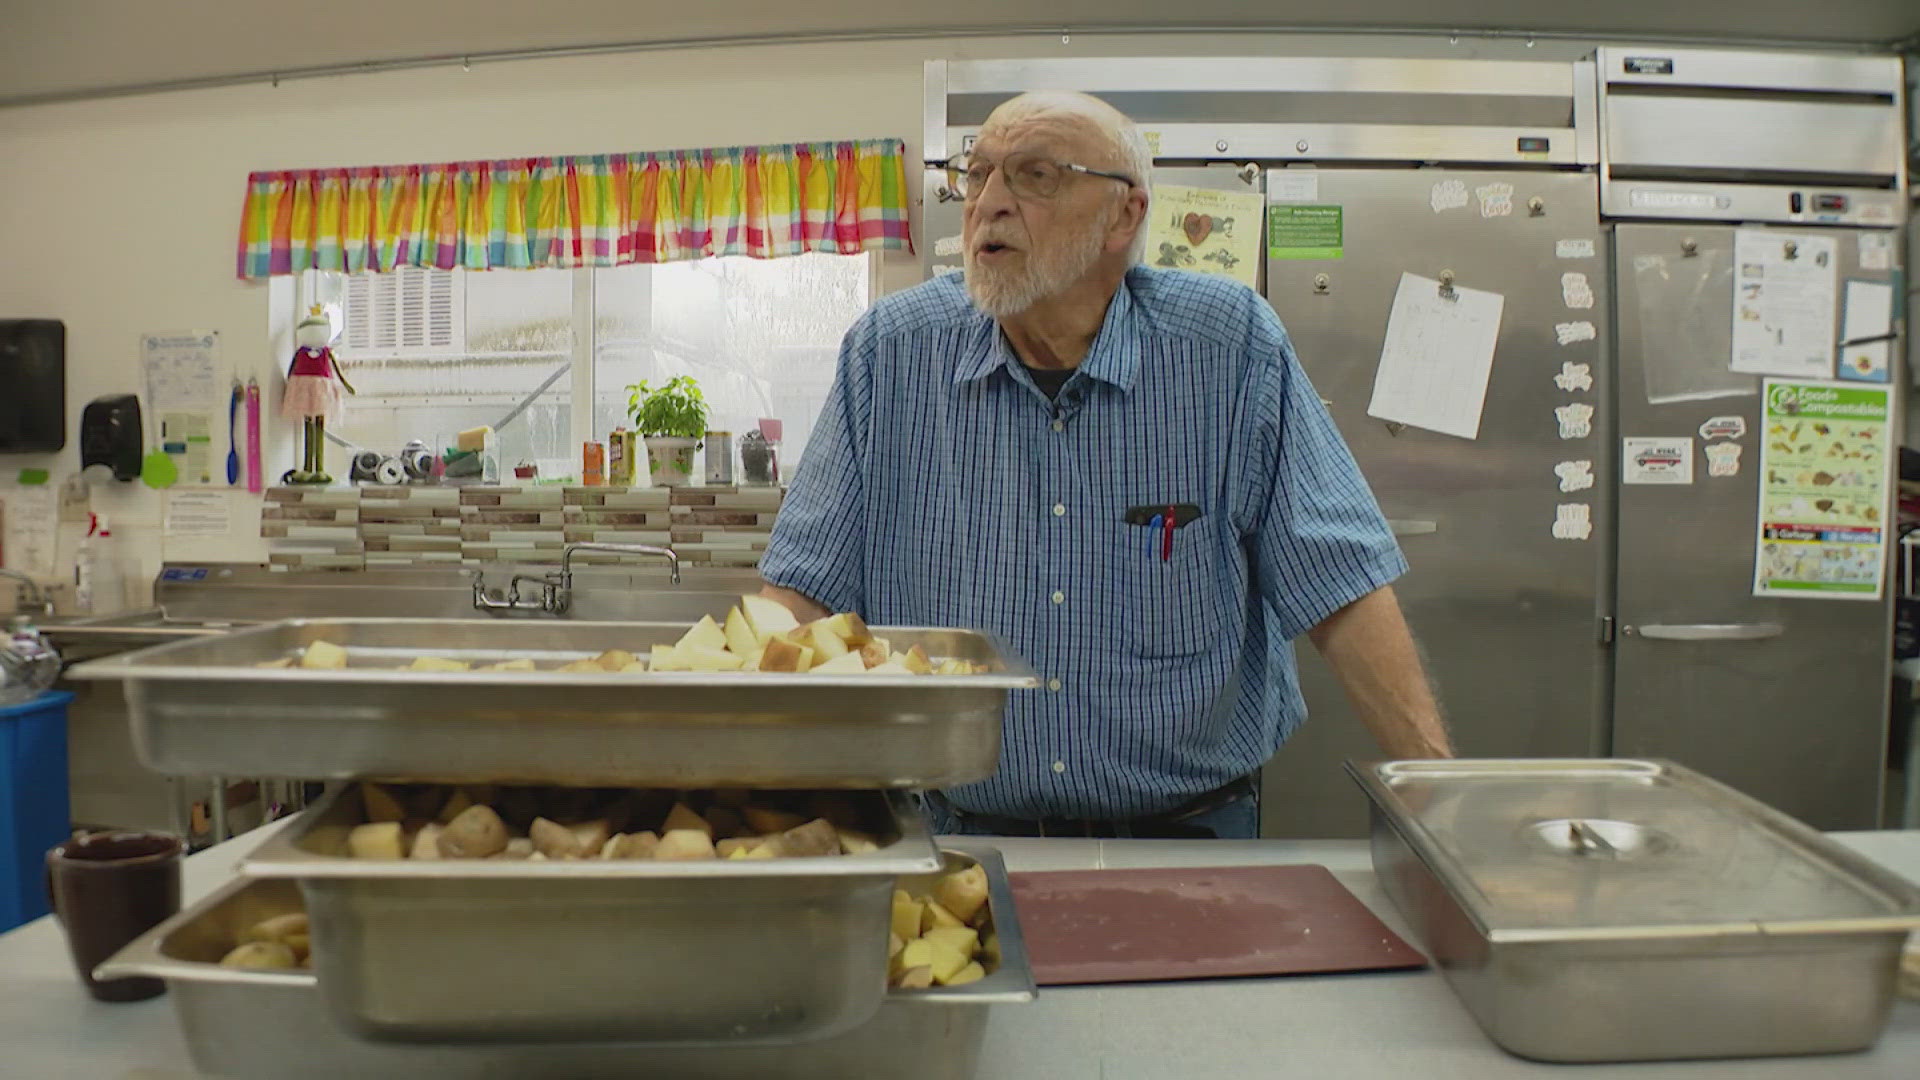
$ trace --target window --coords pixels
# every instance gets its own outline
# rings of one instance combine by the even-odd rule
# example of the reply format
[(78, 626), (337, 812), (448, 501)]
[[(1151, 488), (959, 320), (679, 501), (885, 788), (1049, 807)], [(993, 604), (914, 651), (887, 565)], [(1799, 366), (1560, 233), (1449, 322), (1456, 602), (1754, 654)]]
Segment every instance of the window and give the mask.
[(349, 443), (391, 454), (416, 437), (436, 448), (451, 446), (458, 431), (490, 423), (499, 433), (503, 472), (523, 460), (538, 463), (542, 477), (576, 477), (581, 443), (629, 423), (626, 386), (686, 374), (697, 379), (711, 407), (710, 427), (740, 435), (765, 416), (783, 421), (783, 461), (797, 463), (832, 380), (840, 338), (871, 302), (872, 256), (809, 255), (772, 260), (733, 258), (585, 270), (492, 271), (483, 273), (409, 269), (378, 275), (306, 274), (300, 308), (319, 302), (336, 324), (335, 351), (355, 389), (338, 434)]

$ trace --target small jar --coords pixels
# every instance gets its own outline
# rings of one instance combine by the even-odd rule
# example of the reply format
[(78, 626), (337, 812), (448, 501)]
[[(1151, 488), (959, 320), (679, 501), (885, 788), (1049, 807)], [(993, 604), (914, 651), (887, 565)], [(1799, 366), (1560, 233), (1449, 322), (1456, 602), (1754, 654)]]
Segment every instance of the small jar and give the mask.
[(767, 441), (759, 431), (748, 431), (739, 439), (739, 448), (741, 468), (741, 484), (749, 486), (774, 486), (778, 481), (777, 446)]

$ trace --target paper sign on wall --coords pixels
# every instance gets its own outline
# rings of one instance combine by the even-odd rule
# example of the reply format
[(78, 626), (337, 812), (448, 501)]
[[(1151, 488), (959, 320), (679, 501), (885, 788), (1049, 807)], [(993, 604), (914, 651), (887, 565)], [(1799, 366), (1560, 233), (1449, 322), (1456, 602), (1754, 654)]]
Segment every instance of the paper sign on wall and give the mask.
[(1311, 169), (1275, 169), (1266, 172), (1268, 200), (1275, 202), (1297, 202), (1308, 203), (1317, 202), (1319, 198), (1318, 173)]
[(1876, 599), (1882, 594), (1889, 506), (1888, 489), (1892, 453), (1891, 388), (1769, 378), (1765, 385), (1754, 594), (1760, 596), (1843, 599)]
[(1260, 244), (1260, 225), (1265, 202), (1259, 193), (1226, 191), (1180, 185), (1155, 185), (1152, 194), (1147, 259), (1153, 265), (1232, 277), (1251, 287), (1256, 286)]
[(227, 489), (213, 488), (168, 489), (165, 495), (164, 535), (168, 537), (227, 537), (231, 530), (231, 497)]
[(56, 547), (59, 510), (57, 489), (50, 484), (20, 485), (0, 485), (0, 547), (0, 565), (42, 581), (50, 580), (57, 571)]
[(214, 484), (215, 460), (213, 437), (225, 422), (230, 386), (227, 373), (220, 367), (218, 334), (210, 330), (184, 333), (156, 333), (141, 335), (141, 353), (150, 413), (157, 422), (157, 448), (170, 458), (180, 478), (188, 484)]
[(1269, 258), (1291, 260), (1340, 259), (1344, 257), (1344, 208), (1337, 205), (1312, 205), (1274, 204), (1267, 208), (1268, 250)]
[(1832, 378), (1837, 275), (1835, 238), (1828, 236), (1745, 229), (1736, 231), (1731, 369), (1737, 372), (1820, 379)]
[(1467, 439), (1477, 438), (1504, 305), (1503, 295), (1456, 286), (1446, 294), (1437, 280), (1403, 272), (1391, 311), (1367, 415)]
[(1693, 444), (1690, 436), (1673, 437), (1627, 437), (1622, 440), (1622, 484), (1690, 484), (1694, 483)]

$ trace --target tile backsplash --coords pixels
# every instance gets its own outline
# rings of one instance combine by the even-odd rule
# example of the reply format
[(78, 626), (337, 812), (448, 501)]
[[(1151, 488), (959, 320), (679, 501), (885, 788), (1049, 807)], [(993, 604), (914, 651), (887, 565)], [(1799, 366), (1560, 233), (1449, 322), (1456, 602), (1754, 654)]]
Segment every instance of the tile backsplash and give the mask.
[[(554, 562), (568, 543), (598, 541), (672, 546), (684, 564), (729, 567), (755, 567), (765, 548), (784, 493), (781, 488), (704, 486), (673, 488), (442, 486), (364, 486), (354, 487), (272, 487), (266, 491), (260, 534), (269, 541), (271, 566), (287, 569), (344, 569), (497, 562)], [(580, 552), (577, 563), (620, 561), (621, 555)]]

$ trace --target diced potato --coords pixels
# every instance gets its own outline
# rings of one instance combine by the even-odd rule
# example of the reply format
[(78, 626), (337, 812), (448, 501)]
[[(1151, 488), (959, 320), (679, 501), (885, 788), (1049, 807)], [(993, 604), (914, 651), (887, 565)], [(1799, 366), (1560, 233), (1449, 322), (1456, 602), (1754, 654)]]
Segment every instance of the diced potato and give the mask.
[(471, 670), (471, 665), (466, 662), (443, 657), (421, 656), (415, 658), (404, 670), (419, 672), (465, 672)]
[(270, 669), (286, 669), (293, 666), (295, 659), (291, 656), (284, 656), (273, 660), (257, 662), (253, 666), (257, 668)]
[(661, 828), (662, 833), (678, 830), (699, 830), (711, 840), (715, 834), (711, 823), (682, 802), (675, 802), (668, 813)]
[(925, 931), (922, 936), (924, 940), (943, 943), (965, 957), (971, 958), (978, 950), (979, 941), (977, 931), (967, 927), (941, 927)]
[(437, 823), (428, 823), (414, 834), (408, 857), (415, 859), (439, 859), (438, 837), (443, 827)]
[(442, 856), (448, 858), (485, 858), (506, 849), (510, 837), (505, 824), (490, 806), (475, 805), (466, 809), (443, 828), (435, 842)]
[(774, 855), (781, 857), (816, 857), (841, 854), (838, 835), (831, 823), (823, 819), (815, 819), (788, 830), (768, 843), (774, 847)]
[(744, 659), (730, 652), (700, 647), (693, 647), (678, 650), (687, 661), (690, 670), (715, 672), (740, 670), (744, 664)]
[(702, 647), (717, 651), (726, 650), (729, 644), (729, 639), (718, 623), (709, 615), (705, 615), (675, 643), (679, 648)]
[(763, 641), (763, 650), (758, 666), (760, 671), (802, 673), (809, 670), (815, 651), (809, 646), (798, 644), (784, 636), (773, 636)]
[(933, 985), (933, 981), (931, 969), (925, 966), (904, 969), (896, 984), (899, 989), (927, 989)]
[(610, 839), (602, 850), (602, 857), (612, 859), (646, 859), (653, 858), (660, 843), (660, 837), (651, 830), (637, 833), (621, 834)]
[(240, 935), (240, 942), (285, 941), (291, 937), (310, 934), (309, 917), (303, 912), (293, 912), (259, 921), (246, 928)]
[(713, 859), (718, 857), (712, 841), (704, 829), (670, 829), (663, 834), (653, 856), (658, 860), (683, 861)]
[(595, 662), (604, 670), (611, 672), (619, 672), (637, 660), (633, 653), (615, 648), (604, 651), (595, 658)]
[(220, 961), (220, 966), (232, 968), (267, 969), (286, 969), (298, 967), (298, 962), (292, 948), (283, 942), (273, 941), (255, 941), (242, 944), (229, 951)]
[(770, 859), (778, 857), (778, 847), (768, 838), (762, 838), (762, 842), (750, 848), (740, 857), (744, 859)]
[(967, 661), (955, 658), (950, 658), (940, 662), (935, 668), (934, 673), (943, 676), (972, 674), (971, 664)]
[(521, 861), (528, 860), (537, 853), (534, 843), (530, 837), (511, 837), (505, 848), (488, 858), (504, 861)]
[(563, 664), (554, 670), (558, 672), (574, 674), (605, 674), (605, 670), (595, 659), (580, 659)]
[(869, 834), (855, 830), (841, 829), (838, 832), (842, 853), (849, 855), (858, 855), (876, 852), (879, 847), (877, 840)]
[(970, 921), (987, 902), (987, 877), (983, 868), (976, 864), (959, 871), (944, 875), (936, 886), (933, 898), (963, 922)]
[[(724, 853), (719, 855), (720, 858), (731, 860), (744, 859), (748, 858), (755, 849), (747, 846), (739, 846), (731, 849)], [(716, 853), (720, 852), (717, 846)]]
[(748, 827), (760, 834), (783, 833), (806, 823), (808, 819), (802, 815), (784, 810), (750, 805), (743, 808), (741, 812)]
[(985, 972), (981, 964), (976, 961), (969, 961), (965, 966), (944, 982), (946, 986), (960, 986), (984, 978)]
[(851, 649), (858, 649), (873, 640), (870, 630), (859, 615), (850, 612), (836, 613), (824, 620), (829, 630), (833, 633)]
[(763, 642), (770, 637), (796, 629), (799, 621), (786, 606), (775, 599), (756, 594), (741, 597), (741, 610), (757, 640)]
[(750, 657), (759, 650), (760, 640), (740, 608), (736, 606), (729, 611), (723, 631), (727, 649), (744, 658)]
[(931, 674), (933, 670), (930, 660), (922, 646), (918, 642), (900, 657), (902, 663), (907, 669), (915, 674)]
[(851, 654), (848, 645), (839, 637), (824, 625), (825, 619), (808, 624), (804, 629), (806, 636), (804, 643), (812, 647), (817, 657), (825, 661)]
[(474, 805), (474, 801), (465, 789), (456, 789), (453, 795), (439, 811), (435, 817), (436, 822), (443, 825), (448, 823), (471, 806)]
[(716, 851), (719, 858), (736, 858), (743, 857), (763, 843), (762, 838), (757, 836), (727, 837), (716, 842)]
[(851, 652), (842, 652), (841, 654), (811, 668), (809, 673), (818, 674), (860, 674), (867, 671), (865, 661), (859, 653)]
[(591, 858), (598, 853), (611, 837), (612, 830), (608, 821), (604, 819), (596, 819), (576, 823), (568, 827), (575, 837), (577, 843), (583, 852), (583, 857)]
[(868, 673), (875, 675), (897, 675), (910, 676), (916, 674), (898, 659), (891, 659), (886, 662), (868, 668)]
[(675, 646), (655, 645), (651, 649), (649, 663), (650, 669), (657, 672), (691, 670), (691, 665)]
[(925, 902), (920, 930), (924, 934), (937, 929), (965, 928), (966, 923), (935, 901), (929, 900)]
[(531, 672), (537, 670), (533, 660), (526, 658), (516, 658), (485, 665), (474, 670), (484, 672)]
[(348, 664), (348, 654), (344, 648), (325, 641), (315, 641), (307, 646), (300, 658), (300, 667), (307, 669), (345, 669)]
[(890, 926), (891, 932), (904, 940), (909, 941), (918, 938), (922, 922), (922, 903), (902, 890), (896, 890), (892, 896)]
[(891, 656), (889, 643), (884, 639), (872, 638), (860, 647), (859, 652), (867, 668), (871, 669), (887, 662)]
[(619, 674), (641, 674), (647, 672), (649, 669), (647, 662), (637, 658), (619, 670)]
[(364, 824), (354, 827), (348, 835), (348, 848), (353, 858), (374, 859), (400, 859), (405, 857), (403, 823), (396, 821), (389, 821)]
[(544, 817), (539, 817), (531, 823), (529, 834), (536, 850), (550, 860), (586, 858), (589, 854), (598, 854), (601, 845), (597, 844), (589, 848), (581, 844), (574, 831)]
[(900, 962), (903, 968), (928, 967), (936, 983), (943, 983), (954, 975), (969, 962), (970, 957), (937, 940), (922, 938), (908, 942), (901, 955)]
[(399, 798), (389, 790), (376, 784), (363, 782), (359, 785), (365, 818), (369, 822), (400, 822), (408, 816), (405, 808)]
[(889, 931), (889, 949), (888, 954), (890, 959), (899, 956), (905, 947), (906, 941), (899, 934)]

